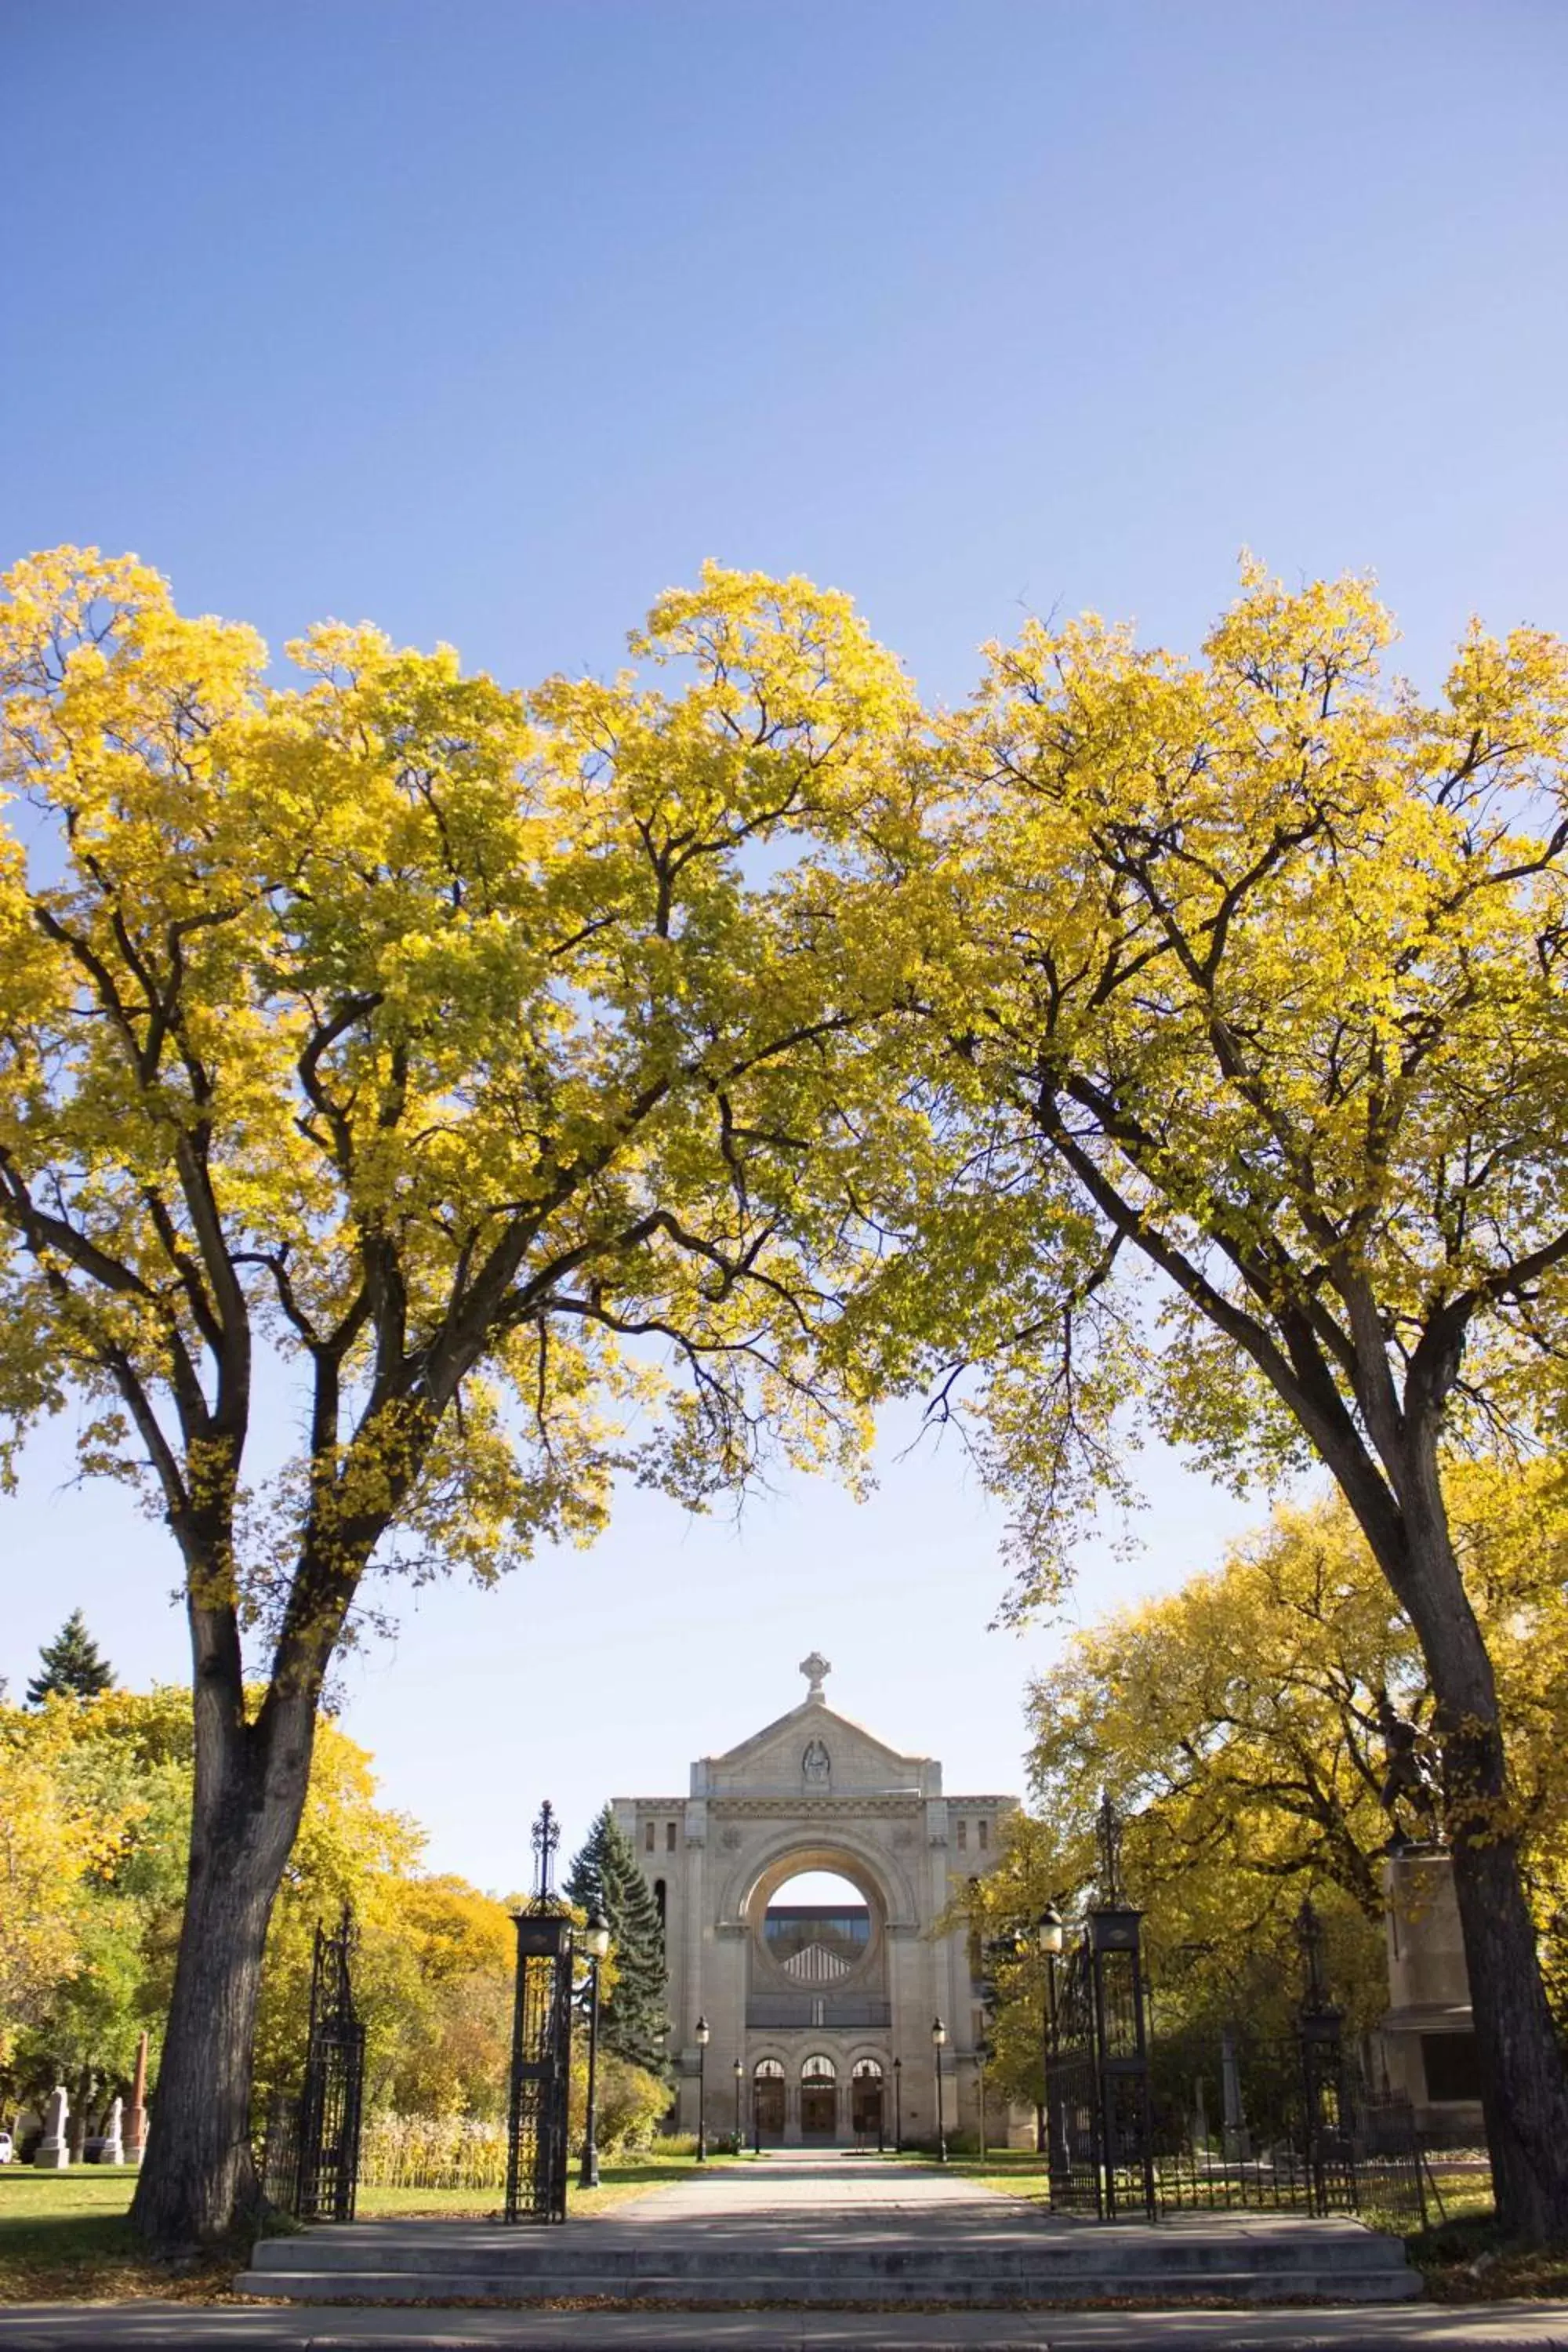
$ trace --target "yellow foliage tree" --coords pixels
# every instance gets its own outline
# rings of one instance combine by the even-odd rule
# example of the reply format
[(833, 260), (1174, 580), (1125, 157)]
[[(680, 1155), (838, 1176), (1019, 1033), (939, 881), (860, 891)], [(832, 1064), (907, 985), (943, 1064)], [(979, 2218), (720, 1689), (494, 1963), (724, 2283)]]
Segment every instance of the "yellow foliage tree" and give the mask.
[(0, 1706), (0, 2066), (10, 2063), (18, 2032), (42, 2011), (58, 1985), (80, 1967), (79, 1935), (83, 1880), (116, 1843), (120, 1823), (100, 1820), (89, 1806), (67, 1795), (56, 1769), (68, 1735), (54, 1718), (66, 1708), (58, 1702), (37, 1714)]
[[(879, 885), (900, 869), (920, 816), (886, 751), (918, 716), (909, 685), (839, 596), (718, 569), (660, 601), (634, 647), (669, 684), (552, 680), (529, 698), (363, 627), (321, 626), (289, 648), (298, 683), (267, 684), (265, 649), (248, 628), (179, 614), (162, 578), (135, 561), (64, 548), (15, 568), (0, 607), (0, 783), (28, 803), (42, 849), (0, 841), (0, 1406), (15, 1432), (74, 1391), (92, 1401), (85, 1465), (145, 1483), (181, 1556), (193, 1652), (195, 1748), (190, 1875), (158, 2099), (133, 2216), (149, 2240), (178, 2246), (221, 2233), (253, 2194), (247, 2133), (254, 2014), (268, 1918), (304, 1806), (320, 1694), (369, 1567), (493, 1574), (544, 1538), (590, 1538), (624, 1469), (693, 1504), (746, 1476), (771, 1440), (793, 1461), (853, 1460), (864, 1437), (865, 1383), (851, 1355), (815, 1350), (868, 1244), (855, 1204), (900, 1111), (872, 1082), (868, 1024), (891, 985)], [(300, 1454), (268, 1462), (256, 1430), (262, 1363), (293, 1392)], [(246, 1696), (245, 1634), (269, 1653), (260, 1703)]]
[(1496, 1675), (1444, 1494), (1445, 1450), (1552, 1442), (1560, 1422), (1568, 1284), (1568, 646), (1537, 630), (1467, 636), (1438, 700), (1380, 680), (1392, 623), (1363, 581), (1283, 590), (1254, 565), (1194, 663), (1149, 650), (1093, 617), (994, 648), (975, 702), (942, 730), (952, 792), (941, 832), (949, 917), (923, 984), (923, 1069), (952, 1156), (913, 1205), (927, 1328), (993, 1368), (983, 1407), (992, 1475), (1017, 1498), (1022, 1601), (1052, 1588), (1079, 1507), (1125, 1478), (1117, 1442), (1138, 1398), (1153, 1426), (1236, 1480), (1319, 1461), (1332, 1474), (1418, 1643), (1433, 1694), (1500, 2211), (1521, 2233), (1568, 2235), (1568, 2089), (1537, 1962)]
[[(138, 2033), (149, 2031), (154, 2095), (184, 1888), (194, 1747), (189, 1694), (174, 1685), (21, 1711), (0, 1708), (0, 1838), (10, 1893), (0, 1926), (1, 2010), (10, 2044), (0, 2054), (16, 2094), (37, 2097), (58, 2077), (72, 2082), (85, 2105), (92, 2084), (127, 2090)], [(272, 1914), (258, 2015), (258, 2090), (298, 2084), (314, 1930), (350, 1906), (360, 1927), (356, 1980), (367, 2023), (374, 2084), (395, 2102), (489, 2115), (504, 2100), (512, 1936), (505, 1907), (455, 1878), (432, 1879), (418, 1870), (424, 1835), (409, 1819), (381, 1805), (371, 1756), (327, 1717), (317, 1727), (302, 1821)]]

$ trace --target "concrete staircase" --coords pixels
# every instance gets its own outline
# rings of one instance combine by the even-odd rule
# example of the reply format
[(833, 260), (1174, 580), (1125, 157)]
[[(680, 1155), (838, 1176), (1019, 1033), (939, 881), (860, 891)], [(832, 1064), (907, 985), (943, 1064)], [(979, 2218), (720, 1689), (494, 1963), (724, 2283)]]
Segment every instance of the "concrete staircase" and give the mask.
[(531, 2303), (591, 2297), (626, 2305), (763, 2304), (826, 2309), (912, 2305), (953, 2308), (1122, 2302), (1187, 2305), (1325, 2301), (1339, 2305), (1402, 2302), (1421, 2292), (1400, 2242), (1347, 2220), (1315, 2221), (1289, 2215), (1184, 2217), (1153, 2225), (1054, 2221), (1006, 2208), (973, 2244), (910, 2223), (840, 2244), (777, 2231), (675, 2231), (664, 2244), (657, 2232), (619, 2229), (609, 2217), (550, 2228), (414, 2221), (358, 2223), (259, 2242), (238, 2293), (304, 2303)]

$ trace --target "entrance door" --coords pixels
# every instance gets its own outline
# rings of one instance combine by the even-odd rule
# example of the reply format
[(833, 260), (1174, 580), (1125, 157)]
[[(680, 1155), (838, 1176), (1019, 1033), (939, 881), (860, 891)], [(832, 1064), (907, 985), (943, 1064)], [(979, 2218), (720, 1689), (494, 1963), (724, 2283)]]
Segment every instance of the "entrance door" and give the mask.
[(803, 2084), (801, 2099), (802, 2137), (805, 2139), (819, 2138), (833, 2139), (837, 2127), (837, 2095), (834, 2085)]
[(807, 2058), (801, 2073), (801, 2129), (803, 2140), (824, 2139), (831, 2141), (837, 2136), (837, 2071), (831, 2060), (820, 2055)]
[(753, 2077), (754, 2127), (758, 2142), (780, 2143), (784, 2138), (785, 2127), (785, 2086), (784, 2069), (778, 2061), (770, 2060), (760, 2062)]
[(883, 2128), (883, 2077), (875, 2061), (862, 2061), (855, 2068), (851, 2085), (852, 2127), (858, 2139), (880, 2139)]

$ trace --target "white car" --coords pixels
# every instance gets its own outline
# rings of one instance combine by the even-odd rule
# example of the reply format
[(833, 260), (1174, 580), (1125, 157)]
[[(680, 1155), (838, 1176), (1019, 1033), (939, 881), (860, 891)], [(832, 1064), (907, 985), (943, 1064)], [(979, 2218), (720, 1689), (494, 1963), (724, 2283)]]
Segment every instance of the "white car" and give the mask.
[(10, 2163), (14, 2158), (14, 2146), (11, 2134), (7, 2131), (0, 2130), (0, 2163)]

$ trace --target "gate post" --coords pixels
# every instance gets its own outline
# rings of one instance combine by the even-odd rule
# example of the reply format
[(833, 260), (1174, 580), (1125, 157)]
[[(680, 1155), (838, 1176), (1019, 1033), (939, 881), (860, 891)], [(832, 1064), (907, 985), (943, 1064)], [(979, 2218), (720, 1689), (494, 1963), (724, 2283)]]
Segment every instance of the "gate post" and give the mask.
[(1297, 2016), (1304, 2106), (1305, 2152), (1312, 2211), (1326, 2217), (1336, 2189), (1350, 2210), (1357, 2210), (1357, 2186), (1347, 2124), (1342, 2044), (1343, 2012), (1329, 1998), (1323, 1973), (1323, 1935), (1320, 1917), (1310, 1897), (1304, 1900), (1295, 1924), (1307, 1968), (1307, 1981)]
[(517, 1957), (510, 2091), (505, 2221), (563, 2222), (566, 2217), (572, 1987), (572, 1920), (556, 1907), (552, 1888), (553, 1859), (561, 1832), (547, 1800), (531, 1830), (536, 1863), (535, 1894), (527, 1910), (515, 1914)]
[(1141, 2201), (1147, 2219), (1156, 2219), (1146, 2007), (1141, 1948), (1141, 1911), (1119, 1902), (1097, 1906), (1089, 1914), (1088, 1927), (1092, 1979), (1096, 2084), (1106, 2219), (1116, 2219), (1121, 2203)]
[(1102, 1897), (1088, 1912), (1087, 1935), (1091, 1976), (1096, 2095), (1106, 2219), (1115, 2219), (1121, 2203), (1136, 2198), (1149, 2221), (1156, 2218), (1146, 2004), (1141, 1946), (1142, 1912), (1126, 1901), (1121, 1876), (1121, 1826), (1114, 1805), (1108, 1792), (1102, 1796), (1098, 1826)]

